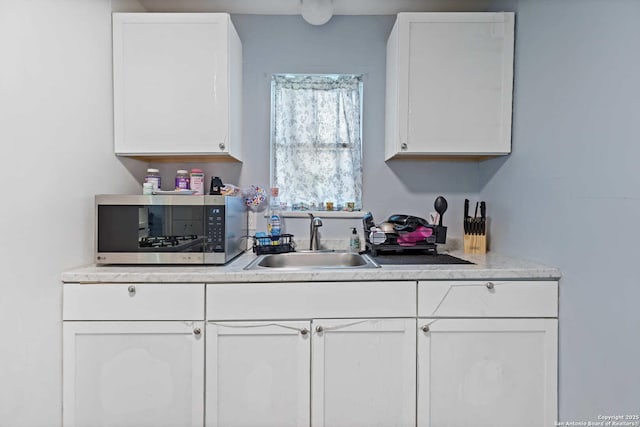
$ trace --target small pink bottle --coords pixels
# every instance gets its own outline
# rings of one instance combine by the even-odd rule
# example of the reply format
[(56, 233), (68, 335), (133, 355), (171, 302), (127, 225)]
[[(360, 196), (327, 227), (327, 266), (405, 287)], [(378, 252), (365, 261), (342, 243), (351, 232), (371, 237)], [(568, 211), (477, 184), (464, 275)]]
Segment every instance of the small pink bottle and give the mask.
[(195, 195), (204, 195), (205, 181), (205, 176), (203, 170), (194, 168), (195, 169), (191, 169), (190, 178), (190, 189), (195, 191)]

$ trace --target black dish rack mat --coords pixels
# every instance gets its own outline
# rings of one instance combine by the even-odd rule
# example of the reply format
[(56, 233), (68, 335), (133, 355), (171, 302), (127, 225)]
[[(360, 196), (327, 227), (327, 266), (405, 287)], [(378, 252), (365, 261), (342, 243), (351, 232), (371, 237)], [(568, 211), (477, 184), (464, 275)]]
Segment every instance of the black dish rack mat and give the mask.
[(252, 236), (254, 240), (253, 245), (253, 252), (258, 255), (267, 254), (275, 254), (293, 252), (295, 249), (295, 244), (293, 241), (293, 235), (289, 234), (282, 234), (278, 236)]
[(445, 254), (439, 254), (435, 255), (427, 254), (414, 254), (400, 253), (398, 254), (385, 254), (372, 257), (373, 260), (382, 265), (425, 265), (468, 264), (474, 264), (472, 262), (449, 255)]

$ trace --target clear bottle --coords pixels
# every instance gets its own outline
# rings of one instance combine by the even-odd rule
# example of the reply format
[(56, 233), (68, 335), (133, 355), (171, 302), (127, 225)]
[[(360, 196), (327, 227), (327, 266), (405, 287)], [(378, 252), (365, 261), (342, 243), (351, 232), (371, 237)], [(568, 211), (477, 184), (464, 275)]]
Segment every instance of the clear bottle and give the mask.
[(175, 179), (175, 190), (189, 190), (190, 188), (190, 179), (187, 170), (177, 170), (177, 173)]
[(152, 195), (154, 190), (154, 185), (150, 182), (145, 182), (143, 185), (143, 195)]
[(279, 188), (275, 187), (270, 189), (271, 193), (270, 202), (269, 208), (270, 206), (271, 211), (274, 211), (279, 212), (280, 208), (279, 193)]
[(282, 221), (280, 213), (279, 190), (278, 188), (271, 188), (271, 197), (269, 201), (269, 212), (268, 229), (270, 236), (271, 234), (272, 245), (278, 245), (280, 242), (280, 237), (282, 233)]
[(144, 183), (151, 183), (153, 186), (153, 191), (156, 191), (161, 190), (161, 178), (159, 172), (159, 170), (154, 168), (148, 168), (144, 179)]

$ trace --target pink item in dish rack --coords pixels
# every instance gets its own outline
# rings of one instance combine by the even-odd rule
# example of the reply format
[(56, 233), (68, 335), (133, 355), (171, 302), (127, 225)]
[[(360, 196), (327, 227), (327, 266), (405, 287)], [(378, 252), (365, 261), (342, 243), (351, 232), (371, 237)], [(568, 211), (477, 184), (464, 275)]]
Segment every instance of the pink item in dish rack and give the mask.
[(402, 233), (398, 236), (397, 241), (398, 245), (403, 246), (415, 246), (418, 242), (422, 242), (424, 241), (433, 234), (433, 229), (422, 226), (418, 226), (414, 231), (406, 233)]

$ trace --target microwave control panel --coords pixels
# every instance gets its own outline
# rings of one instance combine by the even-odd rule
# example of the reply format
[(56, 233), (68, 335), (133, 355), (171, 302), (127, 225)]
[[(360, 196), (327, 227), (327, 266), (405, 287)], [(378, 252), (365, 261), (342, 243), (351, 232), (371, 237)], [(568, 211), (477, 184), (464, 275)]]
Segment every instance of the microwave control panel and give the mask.
[(225, 205), (212, 205), (205, 207), (206, 234), (205, 237), (205, 252), (225, 252)]

